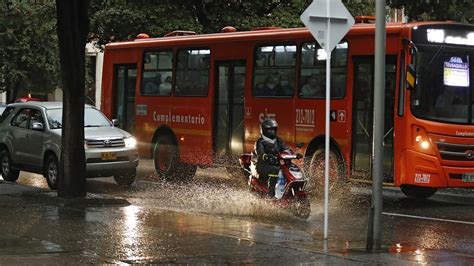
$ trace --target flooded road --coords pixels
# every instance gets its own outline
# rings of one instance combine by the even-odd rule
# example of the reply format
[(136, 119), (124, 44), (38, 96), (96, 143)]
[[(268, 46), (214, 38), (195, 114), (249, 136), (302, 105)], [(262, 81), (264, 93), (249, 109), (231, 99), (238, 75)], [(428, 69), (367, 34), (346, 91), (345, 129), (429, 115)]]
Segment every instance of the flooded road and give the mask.
[[(106, 213), (93, 206), (82, 208), (50, 208), (37, 213), (38, 219), (47, 219), (49, 224), (64, 223), (56, 226), (67, 227), (67, 219), (82, 219), (87, 224), (70, 232), (71, 240), (80, 235), (89, 236), (81, 241), (81, 245), (93, 247), (105, 233), (107, 241), (121, 244), (115, 247), (105, 244), (94, 247), (98, 253), (115, 254), (111, 257), (130, 262), (150, 262), (163, 258), (173, 258), (170, 262), (176, 262), (177, 254), (186, 254), (191, 261), (198, 254), (210, 254), (223, 243), (211, 243), (204, 235), (210, 233), (216, 238), (230, 238), (246, 252), (256, 243), (263, 243), (262, 250), (265, 261), (279, 252), (269, 250), (275, 246), (281, 247), (281, 251), (291, 248), (291, 252), (305, 252), (316, 256), (312, 251), (328, 250), (344, 256), (348, 254), (358, 254), (365, 248), (367, 235), (368, 211), (370, 204), (370, 190), (363, 187), (353, 187), (349, 193), (333, 196), (330, 203), (329, 226), (329, 241), (327, 246), (323, 246), (323, 203), (316, 199), (312, 200), (310, 217), (305, 221), (265, 200), (256, 197), (245, 188), (241, 181), (235, 181), (223, 173), (222, 169), (199, 169), (194, 181), (184, 186), (157, 180), (152, 169), (142, 166), (138, 180), (130, 189), (119, 188), (111, 178), (88, 179), (87, 192), (110, 195), (126, 199), (132, 205), (111, 209)], [(387, 252), (396, 256), (408, 257), (414, 262), (470, 261), (474, 259), (474, 203), (464, 202), (455, 198), (438, 197), (422, 202), (418, 202), (405, 198), (398, 189), (384, 189), (383, 246)], [(22, 175), (17, 182), (46, 188), (45, 180), (40, 176)], [(258, 262), (260, 257), (257, 253), (249, 257), (241, 253), (241, 259), (250, 258), (248, 262)], [(38, 234), (38, 239), (62, 237), (42, 234), (54, 234), (46, 230)], [(107, 229), (102, 229), (104, 222), (110, 223)], [(65, 222), (57, 217), (68, 217)], [(27, 212), (24, 216), (33, 216)], [(36, 219), (30, 219), (34, 224)]]

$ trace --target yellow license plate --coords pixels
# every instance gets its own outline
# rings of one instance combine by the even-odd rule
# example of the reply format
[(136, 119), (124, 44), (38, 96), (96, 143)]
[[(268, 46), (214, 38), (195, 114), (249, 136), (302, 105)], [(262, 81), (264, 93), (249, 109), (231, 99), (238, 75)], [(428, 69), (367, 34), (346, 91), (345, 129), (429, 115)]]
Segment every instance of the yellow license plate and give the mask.
[(101, 154), (102, 160), (106, 161), (115, 160), (116, 160), (117, 157), (115, 152), (104, 152)]

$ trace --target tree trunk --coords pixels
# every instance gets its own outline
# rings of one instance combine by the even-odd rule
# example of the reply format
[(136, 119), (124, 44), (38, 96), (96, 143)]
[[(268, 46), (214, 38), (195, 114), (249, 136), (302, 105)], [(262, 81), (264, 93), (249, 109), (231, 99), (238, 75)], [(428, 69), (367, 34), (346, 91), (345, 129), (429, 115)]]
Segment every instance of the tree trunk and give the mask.
[(17, 97), (18, 93), (21, 83), (20, 79), (19, 81), (18, 79), (13, 85), (11, 89), (7, 91), (7, 103), (13, 103)]
[(84, 145), (84, 110), (85, 96), (84, 92), (85, 88), (85, 47), (89, 25), (88, 12), (89, 0), (56, 0), (58, 40), (60, 53), (61, 73), (63, 89), (63, 109), (62, 132), (62, 144), (58, 184), (58, 195), (61, 197), (82, 197), (86, 195), (85, 184), (86, 171)]

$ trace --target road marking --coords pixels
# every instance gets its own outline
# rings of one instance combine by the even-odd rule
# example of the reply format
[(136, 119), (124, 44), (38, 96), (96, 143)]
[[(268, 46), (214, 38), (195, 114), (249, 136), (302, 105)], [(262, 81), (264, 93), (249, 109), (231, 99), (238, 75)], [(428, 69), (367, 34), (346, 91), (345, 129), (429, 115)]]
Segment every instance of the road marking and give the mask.
[(409, 215), (394, 213), (382, 212), (382, 214), (390, 216), (394, 216), (410, 218), (428, 220), (437, 221), (455, 223), (471, 225), (474, 225), (474, 222), (464, 221), (458, 220), (454, 220), (438, 218), (427, 217), (419, 216)]

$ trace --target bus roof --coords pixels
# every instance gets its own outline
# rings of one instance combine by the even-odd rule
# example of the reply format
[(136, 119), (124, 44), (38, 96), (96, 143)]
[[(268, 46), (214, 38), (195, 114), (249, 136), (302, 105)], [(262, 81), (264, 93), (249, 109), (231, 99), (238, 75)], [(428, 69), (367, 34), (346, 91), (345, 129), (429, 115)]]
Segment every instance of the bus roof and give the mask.
[[(106, 45), (106, 50), (113, 49), (131, 48), (142, 47), (152, 47), (158, 45), (163, 45), (163, 46), (176, 44), (177, 42), (181, 44), (192, 44), (194, 45), (214, 43), (218, 42), (241, 41), (246, 41), (266, 39), (270, 40), (274, 39), (291, 38), (311, 38), (311, 35), (307, 28), (302, 27), (300, 28), (284, 28), (235, 32), (217, 33), (193, 35), (139, 39), (132, 41), (110, 43)], [(411, 28), (415, 26), (430, 24), (452, 24), (455, 22), (449, 21), (432, 21), (428, 22), (400, 23), (387, 23), (386, 28), (388, 33), (396, 33), (400, 31), (404, 28)], [(375, 29), (375, 24), (369, 23), (358, 23), (352, 27), (348, 34), (351, 35), (355, 35), (373, 33)]]

